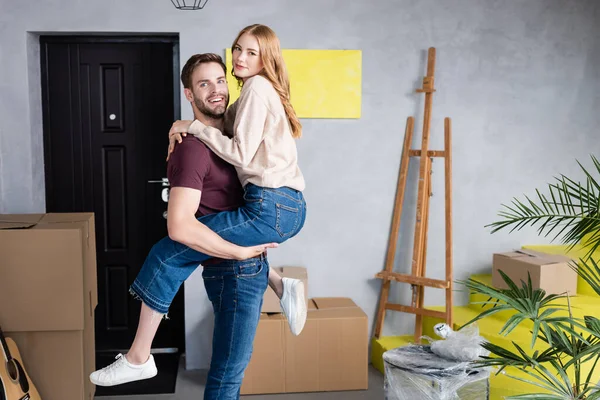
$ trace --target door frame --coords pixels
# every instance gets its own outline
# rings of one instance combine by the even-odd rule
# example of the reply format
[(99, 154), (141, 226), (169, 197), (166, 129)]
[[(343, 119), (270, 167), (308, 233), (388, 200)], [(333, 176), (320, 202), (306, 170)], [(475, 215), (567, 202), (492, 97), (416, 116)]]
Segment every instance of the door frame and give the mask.
[[(179, 34), (175, 33), (152, 34), (134, 33), (113, 33), (109, 32), (101, 33), (45, 33), (39, 35), (40, 55), (40, 73), (42, 121), (44, 173), (46, 209), (52, 209), (54, 205), (49, 194), (53, 189), (51, 154), (51, 133), (48, 126), (45, 122), (49, 120), (50, 116), (48, 93), (48, 83), (47, 68), (43, 67), (47, 64), (46, 53), (43, 48), (46, 44), (55, 43), (84, 44), (111, 44), (134, 43), (168, 43), (172, 45), (173, 89), (173, 112), (176, 120), (181, 118), (180, 59), (180, 47)], [(178, 353), (184, 355), (186, 350), (185, 335), (185, 323), (183, 320), (181, 343), (177, 343)], [(174, 352), (174, 349), (153, 349), (152, 352), (167, 353)], [(182, 314), (185, 315), (185, 302), (182, 302)], [(126, 351), (126, 349), (111, 349), (119, 351)]]

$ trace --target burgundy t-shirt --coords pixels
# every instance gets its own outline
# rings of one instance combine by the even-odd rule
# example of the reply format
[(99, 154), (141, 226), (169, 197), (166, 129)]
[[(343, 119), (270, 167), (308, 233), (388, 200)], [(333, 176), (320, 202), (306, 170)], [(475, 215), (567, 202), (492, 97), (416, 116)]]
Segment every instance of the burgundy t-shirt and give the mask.
[(202, 192), (197, 214), (204, 215), (235, 209), (241, 206), (243, 202), (243, 190), (234, 167), (219, 157), (200, 140), (189, 135), (184, 137), (182, 143), (176, 144), (175, 149), (169, 159), (167, 169), (167, 177), (171, 187), (186, 187), (196, 189)]

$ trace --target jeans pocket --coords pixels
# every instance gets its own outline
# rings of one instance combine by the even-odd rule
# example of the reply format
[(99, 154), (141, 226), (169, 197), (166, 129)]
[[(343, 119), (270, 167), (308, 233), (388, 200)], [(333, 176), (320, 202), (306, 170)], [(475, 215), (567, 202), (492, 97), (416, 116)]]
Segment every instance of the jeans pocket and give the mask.
[(282, 204), (276, 203), (276, 229), (281, 237), (289, 237), (293, 236), (296, 232), (299, 225), (300, 214), (300, 210), (296, 207), (292, 207)]
[(260, 274), (263, 270), (263, 263), (261, 262), (254, 261), (252, 262), (245, 263), (239, 266), (239, 270), (238, 277), (241, 278), (251, 278), (255, 277)]

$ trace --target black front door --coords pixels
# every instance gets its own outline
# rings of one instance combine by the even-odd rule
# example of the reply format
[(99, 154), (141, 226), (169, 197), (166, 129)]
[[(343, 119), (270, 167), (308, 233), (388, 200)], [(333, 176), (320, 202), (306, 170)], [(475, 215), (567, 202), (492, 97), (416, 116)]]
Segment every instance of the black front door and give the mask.
[[(94, 212), (96, 221), (98, 287), (98, 306), (96, 310), (96, 348), (99, 355), (128, 349), (135, 335), (139, 316), (140, 302), (132, 298), (128, 291), (152, 245), (167, 234), (165, 214), (168, 206), (161, 194), (166, 187), (160, 182), (166, 175), (167, 133), (173, 121), (179, 118), (179, 96), (177, 50), (177, 37), (136, 38), (60, 37), (43, 36), (41, 40), (42, 81), (47, 212)], [(169, 312), (170, 318), (161, 324), (153, 348), (181, 354), (185, 348), (183, 286)]]

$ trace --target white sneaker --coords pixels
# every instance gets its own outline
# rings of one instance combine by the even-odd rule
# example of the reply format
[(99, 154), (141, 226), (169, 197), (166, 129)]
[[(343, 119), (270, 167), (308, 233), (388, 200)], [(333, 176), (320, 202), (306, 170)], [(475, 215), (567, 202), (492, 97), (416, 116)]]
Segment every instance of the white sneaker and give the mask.
[(115, 357), (116, 361), (106, 367), (96, 371), (90, 374), (90, 379), (92, 383), (98, 386), (113, 386), (140, 380), (148, 379), (157, 375), (157, 369), (152, 354), (144, 364), (139, 365), (131, 364), (124, 355), (119, 354)]
[(305, 298), (305, 291), (303, 281), (296, 279), (286, 278), (282, 278), (284, 290), (280, 303), (283, 313), (286, 317), (292, 334), (299, 335), (303, 329), (307, 318), (307, 310)]

